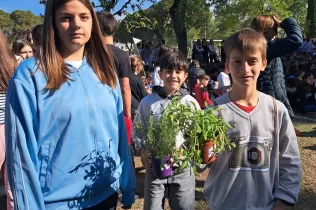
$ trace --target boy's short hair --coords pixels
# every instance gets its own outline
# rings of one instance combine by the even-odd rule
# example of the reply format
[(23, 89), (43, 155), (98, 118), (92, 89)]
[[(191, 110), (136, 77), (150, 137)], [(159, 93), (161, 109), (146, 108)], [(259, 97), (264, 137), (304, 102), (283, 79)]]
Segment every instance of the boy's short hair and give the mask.
[(115, 17), (115, 16), (110, 13), (106, 11), (100, 11), (102, 12), (98, 12), (97, 15), (99, 22), (100, 28), (102, 32), (103, 36), (113, 36), (116, 30), (117, 25), (117, 21)]
[(200, 81), (205, 80), (210, 80), (210, 77), (206, 74), (202, 74), (198, 76), (198, 78)]
[(267, 42), (263, 34), (259, 33), (252, 29), (248, 28), (245, 28), (238, 31), (233, 34), (227, 39), (226, 40), (224, 44), (224, 48), (227, 58), (228, 61), (230, 57), (230, 53), (234, 50), (238, 50), (242, 52), (245, 52), (252, 53), (257, 50), (259, 50), (264, 61), (266, 58), (267, 46)]
[(165, 69), (178, 69), (188, 72), (189, 64), (186, 57), (181, 52), (177, 51), (173, 51), (171, 52), (169, 51), (162, 56), (159, 61), (159, 65), (162, 72)]

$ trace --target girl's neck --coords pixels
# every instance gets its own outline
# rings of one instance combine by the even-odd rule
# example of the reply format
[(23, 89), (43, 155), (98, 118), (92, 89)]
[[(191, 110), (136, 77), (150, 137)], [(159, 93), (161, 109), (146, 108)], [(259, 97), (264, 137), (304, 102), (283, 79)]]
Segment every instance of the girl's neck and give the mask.
[(235, 102), (238, 104), (245, 106), (255, 106), (258, 104), (259, 96), (259, 91), (255, 88), (257, 87), (251, 88), (251, 87), (241, 90), (235, 89), (233, 85), (233, 88), (228, 93), (228, 95), (231, 101)]
[(84, 46), (81, 47), (81, 48), (75, 51), (71, 51), (67, 50), (66, 49), (62, 50), (62, 56), (65, 61), (79, 61), (83, 59), (84, 53)]

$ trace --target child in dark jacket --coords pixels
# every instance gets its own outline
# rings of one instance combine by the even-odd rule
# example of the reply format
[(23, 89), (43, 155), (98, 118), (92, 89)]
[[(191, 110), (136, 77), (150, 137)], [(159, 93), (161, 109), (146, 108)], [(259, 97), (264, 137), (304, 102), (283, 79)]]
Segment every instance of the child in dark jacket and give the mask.
[[(265, 70), (260, 75), (258, 79), (258, 90), (271, 96), (282, 102), (286, 107), (291, 117), (294, 117), (294, 113), (288, 99), (287, 94), (284, 77), (283, 65), (280, 57), (292, 53), (297, 49), (298, 49), (303, 42), (301, 30), (295, 19), (291, 18), (285, 18), (282, 22), (278, 20), (275, 16), (269, 15), (261, 15), (254, 18), (251, 24), (251, 28), (264, 35), (268, 43), (267, 54), (267, 60), (268, 64)], [(283, 28), (286, 34), (286, 37), (281, 39), (276, 38), (278, 32), (278, 28)]]
[(206, 108), (206, 104), (211, 105), (214, 103), (210, 100), (208, 91), (207, 87), (210, 80), (210, 78), (208, 75), (204, 74), (203, 74), (198, 77), (199, 78), (195, 86), (194, 87), (193, 91), (195, 94), (196, 99), (198, 102), (202, 110)]
[(297, 91), (297, 95), (299, 99), (299, 105), (300, 111), (305, 113), (308, 112), (316, 112), (316, 98), (315, 100), (316, 89), (314, 85), (314, 77), (312, 73), (305, 73), (303, 77), (303, 82), (298, 86)]

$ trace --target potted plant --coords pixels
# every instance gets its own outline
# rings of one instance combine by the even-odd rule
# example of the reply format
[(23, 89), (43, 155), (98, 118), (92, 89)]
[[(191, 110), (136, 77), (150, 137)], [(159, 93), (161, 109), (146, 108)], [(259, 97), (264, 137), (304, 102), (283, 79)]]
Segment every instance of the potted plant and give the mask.
[(179, 166), (174, 165), (174, 163), (172, 155), (175, 148), (177, 135), (179, 134), (180, 130), (178, 125), (166, 120), (166, 115), (162, 115), (159, 120), (155, 120), (153, 116), (149, 116), (146, 122), (141, 122), (136, 118), (133, 124), (133, 140), (135, 143), (136, 148), (140, 148), (146, 150), (146, 151), (150, 157), (151, 163), (153, 170), (154, 174), (158, 177), (167, 177), (173, 175), (174, 169)]
[[(215, 114), (220, 111), (217, 107), (212, 108), (203, 111), (196, 108), (194, 103), (192, 103), (194, 107), (193, 111), (191, 107), (181, 104), (178, 97), (175, 97), (163, 112), (160, 119), (154, 120), (151, 115), (146, 123), (142, 123), (137, 120), (134, 124), (134, 133), (133, 138), (137, 146), (146, 149), (151, 154), (152, 160), (152, 164), (156, 166), (156, 160), (160, 160), (160, 167), (161, 171), (167, 170), (176, 172), (181, 171), (188, 166), (193, 164), (198, 165), (202, 163), (208, 163), (214, 160), (214, 155), (209, 153), (218, 154), (226, 150), (230, 150), (235, 146), (226, 135), (227, 130), (232, 127), (220, 117)], [(176, 138), (184, 138), (184, 142), (181, 147), (176, 147)], [(193, 167), (194, 172), (196, 173), (195, 167)], [(157, 176), (154, 167), (153, 165), (154, 172)]]

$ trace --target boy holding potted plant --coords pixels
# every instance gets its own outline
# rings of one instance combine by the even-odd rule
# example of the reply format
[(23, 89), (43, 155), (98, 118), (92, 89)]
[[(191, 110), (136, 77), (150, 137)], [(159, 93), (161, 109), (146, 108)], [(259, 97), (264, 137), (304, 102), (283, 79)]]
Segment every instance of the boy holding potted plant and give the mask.
[(213, 210), (226, 210), (230, 209), (241, 210), (283, 210), (289, 205), (294, 205), (297, 201), (300, 188), (300, 158), (296, 135), (290, 117), (286, 108), (282, 103), (269, 96), (258, 91), (256, 85), (259, 74), (264, 70), (267, 64), (266, 55), (267, 44), (264, 36), (251, 29), (242, 29), (229, 37), (225, 42), (224, 46), (227, 57), (226, 68), (230, 70), (234, 82), (231, 91), (216, 99), (215, 103), (222, 109), (217, 113), (227, 122), (233, 126), (226, 134), (236, 147), (217, 156), (216, 161), (212, 165), (204, 189), (204, 195), (208, 203), (209, 208)]
[[(163, 210), (165, 189), (168, 189), (169, 204), (172, 209), (183, 210), (193, 210), (195, 205), (195, 178), (194, 174), (189, 167), (185, 167), (181, 172), (177, 173), (165, 174), (166, 171), (171, 172), (174, 155), (170, 154), (167, 157), (157, 157), (159, 153), (163, 154), (171, 152), (172, 153), (182, 147), (184, 142), (183, 136), (175, 123), (168, 123), (168, 120), (160, 120), (158, 124), (161, 126), (156, 128), (162, 130), (147, 129), (146, 132), (153, 132), (153, 136), (161, 136), (151, 151), (142, 152), (142, 160), (146, 167), (145, 186), (144, 209), (149, 210)], [(137, 117), (140, 122), (147, 125), (147, 127), (153, 126), (148, 119), (153, 118), (157, 121), (165, 116), (162, 114), (171, 103), (172, 98), (179, 97), (179, 103), (189, 106), (193, 110), (200, 107), (198, 103), (190, 94), (186, 89), (180, 88), (187, 77), (188, 73), (188, 65), (187, 58), (178, 51), (165, 53), (161, 58), (159, 62), (160, 68), (159, 74), (164, 83), (164, 87), (156, 86), (153, 89), (153, 93), (144, 98), (140, 103)], [(167, 169), (158, 175), (155, 164), (158, 160), (158, 170), (164, 167)], [(162, 159), (168, 160), (161, 167), (159, 163)], [(147, 133), (147, 141), (149, 141)], [(150, 157), (152, 161), (148, 161)], [(173, 157), (170, 159), (170, 155)]]

